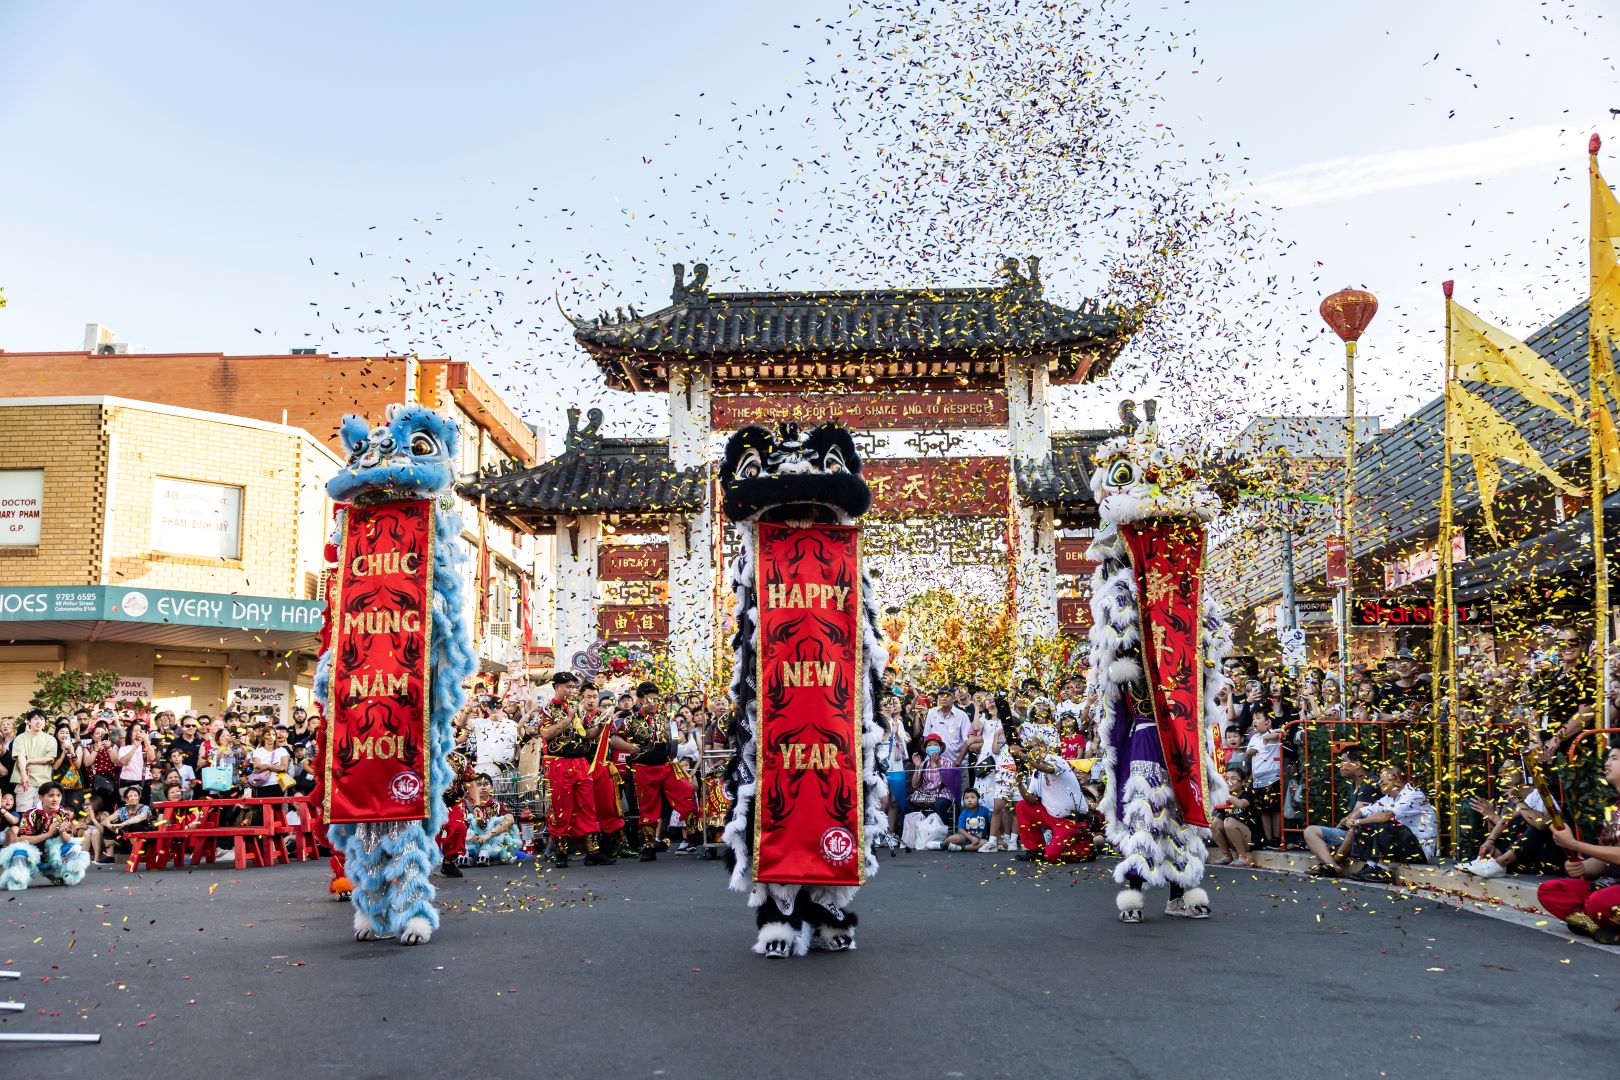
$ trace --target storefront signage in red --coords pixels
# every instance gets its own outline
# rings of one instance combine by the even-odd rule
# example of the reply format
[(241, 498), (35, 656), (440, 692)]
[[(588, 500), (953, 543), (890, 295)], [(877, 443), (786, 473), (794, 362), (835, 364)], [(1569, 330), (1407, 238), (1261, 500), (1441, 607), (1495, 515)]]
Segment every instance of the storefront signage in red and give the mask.
[(629, 641), (659, 641), (667, 638), (669, 630), (668, 605), (605, 605), (598, 608), (599, 636), (610, 642)]
[(599, 579), (607, 581), (629, 581), (658, 580), (666, 578), (668, 573), (668, 543), (647, 544), (626, 544), (604, 545), (599, 548), (598, 567)]
[(1056, 567), (1059, 574), (1080, 576), (1089, 579), (1096, 568), (1096, 563), (1086, 556), (1092, 542), (1091, 538), (1059, 538), (1056, 543)]
[(335, 595), (329, 592), (333, 665), (324, 744), (329, 750), (324, 766), (325, 818), (330, 824), (421, 819), (427, 817), (428, 763), (434, 539), (433, 504), (429, 499), (346, 507), (339, 546), (339, 568)]
[(755, 526), (759, 636), (756, 684), (759, 692), (755, 746), (756, 797), (752, 871), (755, 882), (852, 886), (865, 882), (864, 790), (860, 769), (860, 725), (863, 670), (858, 527), (847, 526), (790, 527), (762, 522)]
[(1340, 537), (1329, 537), (1326, 542), (1326, 550), (1325, 554), (1326, 564), (1325, 585), (1330, 588), (1343, 588), (1349, 585), (1348, 564), (1344, 540)]
[(1008, 405), (1004, 391), (964, 391), (827, 394), (795, 393), (744, 395), (717, 395), (712, 398), (711, 419), (713, 430), (730, 432), (751, 424), (769, 425), (790, 419), (806, 426), (838, 418), (854, 430), (901, 429), (937, 430), (1006, 428), (1008, 421)]
[[(1386, 598), (1357, 599), (1352, 606), (1352, 624), (1356, 626), (1433, 626), (1435, 610), (1430, 600), (1408, 601)], [(1489, 625), (1492, 621), (1491, 610), (1488, 604), (1458, 604), (1456, 610), (1458, 625)]]
[(871, 514), (881, 517), (901, 517), (938, 515), (959, 516), (1005, 515), (1009, 496), (1009, 471), (1007, 458), (994, 457), (942, 457), (935, 458), (874, 459), (864, 463), (862, 474), (872, 492)]

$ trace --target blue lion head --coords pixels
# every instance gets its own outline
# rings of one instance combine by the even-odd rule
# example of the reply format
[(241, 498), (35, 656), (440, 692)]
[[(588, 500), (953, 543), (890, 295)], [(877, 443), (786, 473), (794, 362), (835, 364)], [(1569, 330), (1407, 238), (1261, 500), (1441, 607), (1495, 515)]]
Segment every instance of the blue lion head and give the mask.
[(349, 457), (346, 466), (326, 485), (329, 496), (336, 502), (353, 504), (428, 498), (452, 489), (459, 441), (458, 426), (437, 413), (419, 404), (389, 406), (385, 423), (371, 430), (362, 416), (346, 415), (339, 431)]

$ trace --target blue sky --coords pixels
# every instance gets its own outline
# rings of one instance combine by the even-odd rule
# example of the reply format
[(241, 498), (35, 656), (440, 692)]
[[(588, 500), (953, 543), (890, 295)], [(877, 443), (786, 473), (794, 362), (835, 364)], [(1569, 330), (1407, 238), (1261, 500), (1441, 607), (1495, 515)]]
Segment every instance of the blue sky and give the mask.
[[(831, 55), (814, 10), (802, 3), (516, 4), (37, 4), (0, 1), (0, 270), (10, 306), (0, 312), (0, 349), (78, 348), (85, 321), (102, 321), (148, 351), (278, 352), (301, 345), (352, 353), (415, 347), (474, 360), (532, 417), (555, 425), (566, 402), (626, 404), (594, 386), (551, 301), (558, 290), (585, 313), (628, 301), (645, 310), (666, 302), (670, 262), (716, 259), (715, 288), (759, 288), (763, 280), (831, 288), (860, 270), (817, 255), (815, 209), (772, 202), (806, 136), (793, 119), (811, 57)], [(1522, 335), (1581, 299), (1585, 276), (1585, 140), (1592, 129), (1609, 135), (1611, 179), (1620, 179), (1620, 85), (1614, 64), (1620, 9), (1615, 3), (1339, 4), (1199, 1), (1113, 5), (1170, 36), (1153, 111), (1193, 153), (1219, 148), (1241, 171), (1232, 198), (1255, 198), (1279, 243), (1254, 270), (1274, 287), (1230, 296), (1265, 328), (1246, 342), (1254, 363), (1231, 387), (1242, 411), (1282, 412), (1334, 406), (1340, 353), (1314, 314), (1319, 296), (1349, 282), (1373, 288), (1385, 306), (1363, 344), (1364, 406), (1400, 416), (1438, 388), (1440, 279), (1457, 278), (1459, 299)], [(1059, 420), (1077, 424), (1105, 416), (1120, 395), (1156, 389), (1191, 415), (1201, 403), (1180, 401), (1172, 358), (1156, 358), (1107, 385), (1066, 395)], [(782, 213), (804, 215), (794, 258), (747, 249)], [(1077, 300), (1086, 286), (1047, 266), (1050, 295)], [(414, 300), (403, 317), (388, 308), (408, 285)], [(984, 252), (982, 281), (1004, 253)]]

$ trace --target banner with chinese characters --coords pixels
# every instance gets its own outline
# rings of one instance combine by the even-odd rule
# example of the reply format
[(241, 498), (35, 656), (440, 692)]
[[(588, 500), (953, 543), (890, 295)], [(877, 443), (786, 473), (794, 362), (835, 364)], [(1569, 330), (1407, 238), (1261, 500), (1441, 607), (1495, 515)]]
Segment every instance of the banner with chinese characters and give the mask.
[(419, 819), (427, 817), (429, 710), (434, 520), (431, 500), (417, 500), (346, 507), (338, 550), (339, 568), (335, 593), (328, 593), (334, 661), (325, 723), (323, 785), (326, 822), (341, 823)]
[(1008, 421), (1008, 403), (1004, 390), (948, 390), (915, 392), (795, 393), (713, 395), (711, 407), (711, 427), (717, 431), (733, 431), (750, 424), (770, 424), (791, 419), (806, 427), (830, 420), (839, 420), (857, 431), (914, 429), (935, 431), (1006, 428)]
[(1005, 457), (938, 457), (934, 458), (873, 458), (863, 463), (862, 475), (872, 492), (871, 516), (887, 518), (942, 515), (955, 516), (1006, 515), (1010, 488), (1009, 460)]
[(662, 641), (668, 637), (669, 628), (668, 605), (616, 605), (608, 604), (598, 607), (599, 637), (612, 642), (632, 641)]
[(1209, 751), (1203, 739), (1203, 678), (1200, 617), (1205, 535), (1203, 524), (1193, 519), (1157, 519), (1135, 524), (1122, 524), (1119, 529), (1128, 546), (1137, 585), (1138, 602), (1142, 621), (1144, 670), (1169, 781), (1187, 825), (1209, 827), (1204, 757)]
[(756, 798), (752, 872), (755, 881), (841, 886), (862, 884), (865, 876), (864, 798), (860, 772), (862, 639), (858, 528), (851, 526), (817, 526), (802, 529), (762, 522), (755, 526), (759, 636), (757, 684), (759, 693), (755, 747)]

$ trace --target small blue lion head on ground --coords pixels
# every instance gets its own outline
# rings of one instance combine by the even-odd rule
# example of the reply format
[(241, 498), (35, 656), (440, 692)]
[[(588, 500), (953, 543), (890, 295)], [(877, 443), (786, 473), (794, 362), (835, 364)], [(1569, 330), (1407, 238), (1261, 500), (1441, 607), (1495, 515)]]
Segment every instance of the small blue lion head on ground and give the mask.
[(383, 424), (370, 429), (362, 416), (345, 416), (339, 431), (349, 457), (345, 466), (327, 483), (328, 494), (335, 502), (357, 504), (427, 498), (449, 491), (454, 483), (460, 431), (453, 422), (421, 404), (390, 405)]

